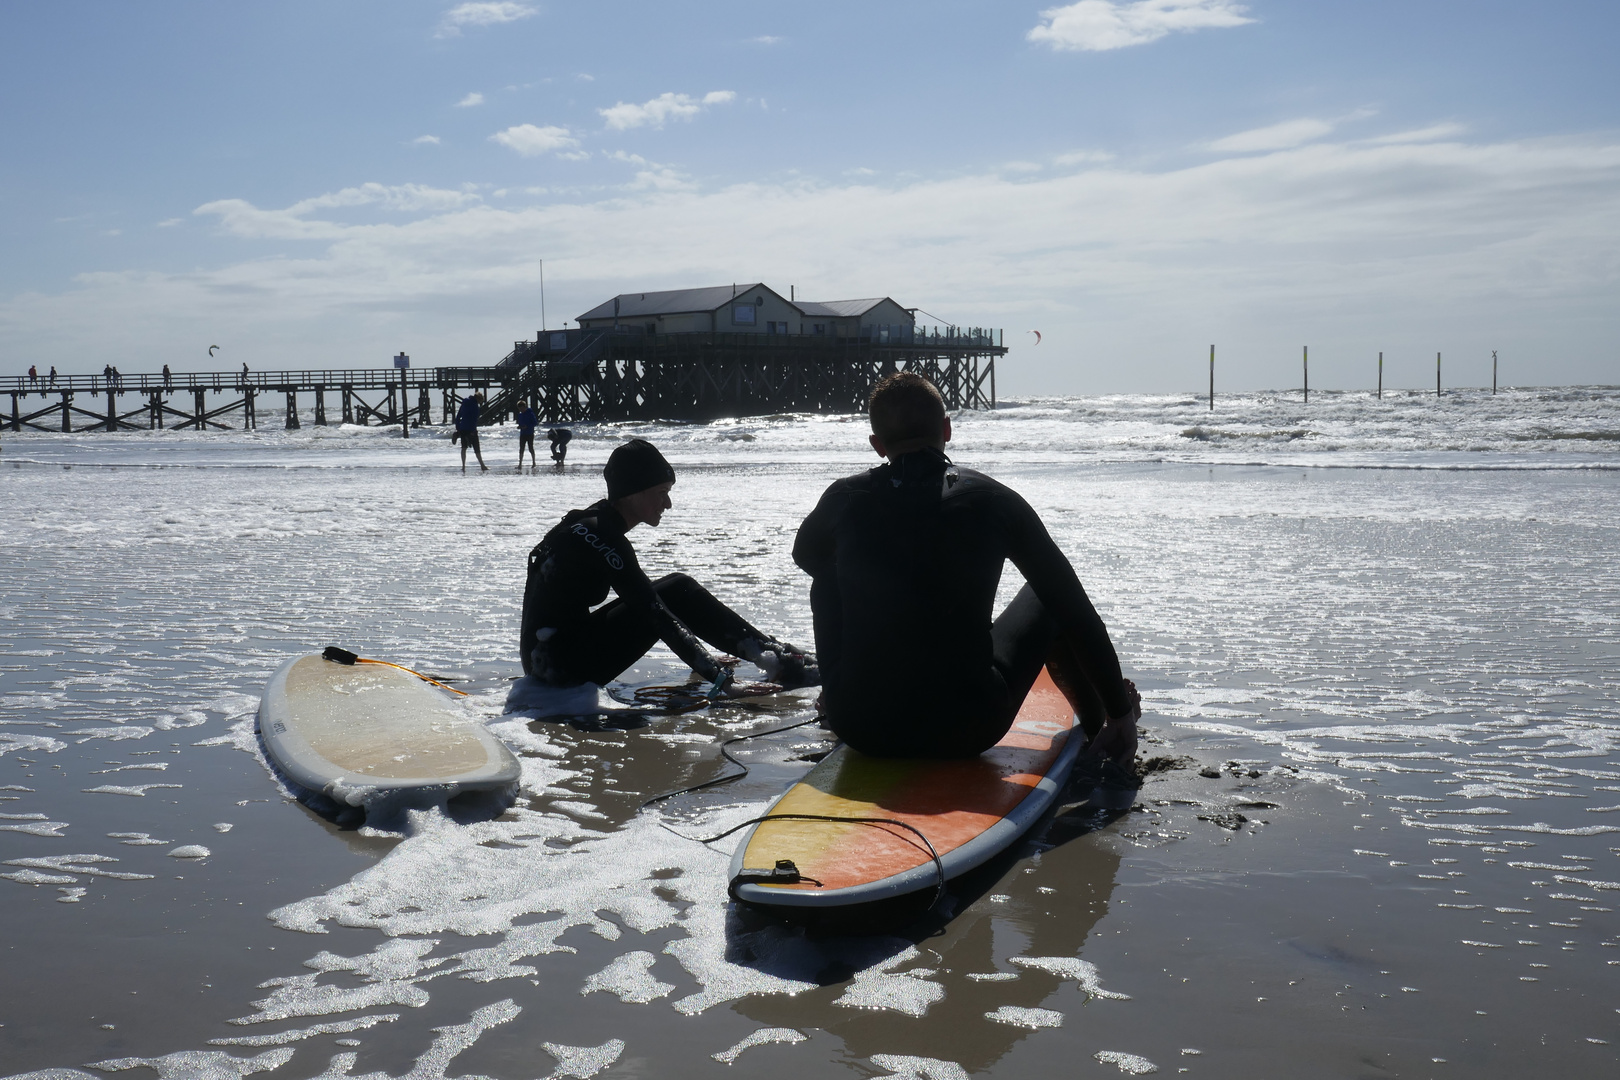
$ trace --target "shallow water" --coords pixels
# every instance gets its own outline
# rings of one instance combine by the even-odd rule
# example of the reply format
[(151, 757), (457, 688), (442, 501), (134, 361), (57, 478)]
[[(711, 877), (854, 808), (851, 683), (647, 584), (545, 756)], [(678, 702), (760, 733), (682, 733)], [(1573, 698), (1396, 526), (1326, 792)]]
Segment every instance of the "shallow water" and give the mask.
[[(815, 726), (741, 745), (749, 778), (636, 815), (641, 798), (719, 774), (714, 738), (807, 719), (813, 694), (579, 727), (503, 717), (526, 551), (564, 510), (595, 498), (601, 458), (626, 431), (653, 434), (682, 472), (664, 527), (635, 534), (650, 570), (687, 569), (769, 629), (809, 642), (806, 584), (787, 556), (794, 529), (829, 479), (870, 462), (859, 418), (794, 418), (582, 430), (565, 472), (461, 474), (446, 441), (349, 428), (216, 434), (6, 435), (0, 459), (0, 913), (0, 1072), (149, 1067), (164, 1076), (631, 1076), (704, 1076), (770, 1068), (801, 1076), (1121, 1075), (1501, 1076), (1614, 1071), (1620, 1019), (1620, 514), (1620, 392), (1600, 389), (1402, 397), (1253, 395), (1208, 407), (1192, 397), (1055, 400), (958, 418), (953, 454), (1022, 490), (1071, 556), (1147, 700), (1145, 757), (1164, 758), (1127, 812), (1104, 810), (1084, 783), (1030, 841), (954, 890), (944, 917), (867, 936), (804, 935), (726, 908), (723, 874), (730, 847), (689, 842), (756, 813), (826, 745)], [(265, 678), (286, 655), (331, 643), (453, 677), (525, 764), (524, 798), (498, 821), (462, 823), (425, 813), (393, 830), (340, 828), (287, 799), (258, 759), (250, 718)], [(626, 676), (632, 684), (679, 682), (678, 664), (660, 650)], [(515, 450), (498, 432), (484, 439), (492, 463)]]

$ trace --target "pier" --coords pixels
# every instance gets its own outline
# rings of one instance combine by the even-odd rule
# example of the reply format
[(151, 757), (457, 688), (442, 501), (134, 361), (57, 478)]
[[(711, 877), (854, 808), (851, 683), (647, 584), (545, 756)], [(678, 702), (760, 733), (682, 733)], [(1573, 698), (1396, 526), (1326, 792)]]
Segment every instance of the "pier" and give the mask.
[(516, 342), (509, 355), (491, 366), (191, 373), (15, 377), (0, 379), (0, 402), (9, 394), (10, 410), (0, 423), (11, 431), (256, 430), (261, 407), (281, 405), (284, 428), (300, 428), (300, 412), (311, 407), (313, 424), (398, 425), (403, 430), (452, 423), (459, 400), (475, 391), (485, 395), (480, 424), (502, 423), (529, 401), (545, 423), (642, 420), (697, 421), (788, 412), (843, 413), (863, 411), (875, 381), (894, 371), (915, 371), (935, 382), (951, 410), (995, 407), (995, 359), (1006, 354), (1001, 330), (948, 328), (841, 337), (745, 333), (656, 334), (638, 326), (541, 331), (533, 341)]

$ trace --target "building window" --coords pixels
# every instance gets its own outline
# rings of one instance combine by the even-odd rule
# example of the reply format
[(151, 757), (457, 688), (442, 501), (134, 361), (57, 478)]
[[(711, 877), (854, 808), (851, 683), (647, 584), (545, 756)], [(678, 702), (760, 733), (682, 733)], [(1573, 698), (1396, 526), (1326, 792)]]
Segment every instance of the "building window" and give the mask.
[(784, 321), (780, 322), (772, 321), (767, 323), (767, 333), (773, 335), (779, 334), (786, 335), (789, 333), (789, 324)]
[(757, 311), (754, 305), (748, 304), (740, 305), (733, 303), (732, 308), (732, 324), (737, 325), (743, 325), (752, 326), (757, 324)]

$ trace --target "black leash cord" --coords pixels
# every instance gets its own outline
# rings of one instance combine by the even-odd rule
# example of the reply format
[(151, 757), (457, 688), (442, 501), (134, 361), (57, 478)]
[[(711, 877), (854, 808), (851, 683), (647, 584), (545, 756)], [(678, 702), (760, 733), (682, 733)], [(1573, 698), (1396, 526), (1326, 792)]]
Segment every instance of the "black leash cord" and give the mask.
[(916, 835), (932, 860), (936, 873), (936, 883), (934, 895), (929, 904), (929, 909), (936, 905), (945, 892), (946, 876), (941, 858), (932, 843), (921, 830), (906, 822), (890, 818), (808, 814), (798, 813), (765, 814), (746, 820), (714, 836), (701, 838), (687, 836), (665, 825), (665, 829), (686, 840), (706, 844), (715, 842), (733, 834), (748, 826), (771, 821), (794, 820), (898, 826)]
[(655, 803), (680, 795), (698, 791), (739, 779), (748, 774), (749, 768), (730, 754), (725, 748), (735, 743), (784, 732), (817, 723), (820, 716), (788, 725), (727, 739), (719, 744), (721, 755), (733, 765), (737, 766), (741, 771), (697, 784), (657, 795), (644, 801), (638, 808), (638, 812)]

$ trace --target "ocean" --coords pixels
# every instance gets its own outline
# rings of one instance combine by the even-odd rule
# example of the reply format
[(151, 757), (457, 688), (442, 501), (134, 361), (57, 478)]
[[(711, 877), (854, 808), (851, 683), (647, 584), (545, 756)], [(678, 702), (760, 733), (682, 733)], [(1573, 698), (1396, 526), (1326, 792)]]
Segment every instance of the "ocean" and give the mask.
[[(874, 464), (862, 416), (778, 416), (689, 424), (578, 425), (566, 468), (518, 473), (511, 429), (484, 435), (489, 473), (466, 472), (442, 431), (312, 426), (284, 432), (270, 413), (256, 432), (0, 433), (0, 1076), (76, 1080), (122, 1070), (168, 1078), (708, 1077), (769, 1070), (806, 1078), (1076, 1075), (1504, 1077), (1613, 1074), (1620, 1058), (1620, 391), (1620, 387), (1488, 391), (1270, 393), (1027, 399), (955, 417), (951, 456), (1020, 490), (1070, 556), (1144, 698), (1144, 785), (1126, 809), (1073, 784), (1061, 809), (1005, 857), (957, 885), (930, 919), (869, 934), (806, 933), (731, 908), (724, 893), (730, 846), (691, 841), (754, 815), (831, 744), (815, 725), (740, 745), (748, 777), (638, 813), (644, 797), (721, 774), (717, 740), (810, 718), (814, 690), (724, 704), (696, 713), (560, 723), (506, 716), (527, 551), (566, 510), (598, 499), (606, 453), (631, 434), (658, 442), (680, 474), (661, 528), (631, 534), (648, 572), (687, 571), (768, 631), (809, 646), (808, 582), (788, 557), (796, 527), (831, 479)], [(290, 798), (264, 764), (252, 726), (259, 692), (284, 658), (331, 643), (450, 678), (525, 767), (519, 803), (495, 821), (459, 821), (438, 810), (359, 829), (324, 819)], [(627, 673), (615, 696), (684, 679), (680, 663), (660, 647)]]

